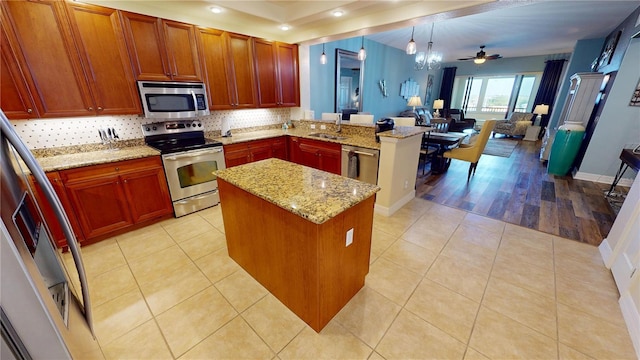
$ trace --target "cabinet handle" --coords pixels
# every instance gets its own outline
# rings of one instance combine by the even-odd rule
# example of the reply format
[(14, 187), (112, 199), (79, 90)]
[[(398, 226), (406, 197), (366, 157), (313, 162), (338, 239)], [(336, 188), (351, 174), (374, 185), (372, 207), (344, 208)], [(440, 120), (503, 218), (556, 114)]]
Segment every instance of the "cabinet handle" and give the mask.
[(129, 180), (124, 180), (124, 183), (127, 183), (128, 181)]
[(166, 76), (169, 77), (172, 75), (170, 73), (166, 73)]
[(93, 111), (94, 110), (93, 107), (89, 107), (88, 109), (89, 111)]
[(33, 111), (30, 107), (28, 110), (27, 108), (27, 113), (31, 114)]
[(115, 171), (119, 171), (119, 167), (117, 167), (116, 166)]
[(103, 108), (99, 106), (97, 109), (99, 110), (97, 111), (102, 111), (103, 109)]
[(173, 76), (177, 76), (177, 73), (173, 73)]

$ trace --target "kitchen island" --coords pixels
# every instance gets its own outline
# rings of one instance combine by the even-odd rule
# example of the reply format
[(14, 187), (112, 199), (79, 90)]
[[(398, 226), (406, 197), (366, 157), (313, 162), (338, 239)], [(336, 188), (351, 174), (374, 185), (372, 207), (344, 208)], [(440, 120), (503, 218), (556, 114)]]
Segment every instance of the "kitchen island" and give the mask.
[(234, 260), (291, 310), (318, 333), (364, 285), (365, 277), (369, 270), (369, 264), (375, 195), (380, 187), (277, 159), (269, 159), (217, 171), (222, 211), (229, 255)]

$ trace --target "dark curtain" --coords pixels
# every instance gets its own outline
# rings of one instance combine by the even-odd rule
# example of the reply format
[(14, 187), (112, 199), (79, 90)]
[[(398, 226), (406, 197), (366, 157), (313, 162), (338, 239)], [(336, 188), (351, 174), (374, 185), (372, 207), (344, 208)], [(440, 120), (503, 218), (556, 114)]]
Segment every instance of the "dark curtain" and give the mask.
[(567, 60), (561, 59), (563, 60), (547, 60), (539, 88), (535, 98), (533, 106), (541, 104), (549, 104), (549, 111), (547, 115), (542, 115), (542, 117), (540, 125), (542, 129), (545, 129), (549, 121), (549, 118), (552, 112), (555, 98), (564, 63)]
[(451, 105), (451, 100), (456, 71), (457, 67), (445, 67), (443, 73), (439, 98), (440, 99), (444, 100), (444, 109), (450, 109)]

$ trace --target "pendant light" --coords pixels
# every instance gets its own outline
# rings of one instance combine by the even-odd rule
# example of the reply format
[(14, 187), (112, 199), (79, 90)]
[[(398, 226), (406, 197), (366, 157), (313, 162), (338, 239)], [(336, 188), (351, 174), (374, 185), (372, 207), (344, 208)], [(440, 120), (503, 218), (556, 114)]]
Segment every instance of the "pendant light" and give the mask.
[(442, 55), (440, 53), (433, 51), (433, 40), (432, 42), (433, 35), (434, 23), (432, 23), (432, 27), (431, 32), (430, 39), (428, 43), (427, 52), (421, 52), (416, 55), (415, 64), (415, 70), (422, 70), (426, 66), (428, 70), (433, 70), (441, 68)]
[(413, 38), (414, 35), (415, 25), (412, 29), (411, 39), (407, 45), (406, 48), (406, 53), (407, 55), (411, 55), (416, 54), (416, 50), (417, 50), (416, 44)]
[(327, 57), (325, 53), (325, 45), (323, 42), (323, 50), (320, 58), (320, 62), (323, 66), (324, 65), (327, 63)]
[(358, 60), (363, 61), (365, 60), (367, 55), (364, 46), (364, 36), (362, 36), (362, 43), (361, 48), (358, 53), (358, 57), (357, 55)]

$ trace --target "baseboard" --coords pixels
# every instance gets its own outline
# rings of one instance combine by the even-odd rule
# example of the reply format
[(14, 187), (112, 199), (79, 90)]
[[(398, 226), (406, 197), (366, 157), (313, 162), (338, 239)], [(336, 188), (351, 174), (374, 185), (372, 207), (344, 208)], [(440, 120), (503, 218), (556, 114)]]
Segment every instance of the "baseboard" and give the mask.
[[(611, 176), (607, 176), (603, 175), (586, 173), (578, 171), (573, 177), (574, 179), (590, 181), (595, 182), (608, 184), (612, 184), (615, 178), (615, 177)], [(634, 178), (623, 178), (619, 180), (617, 185), (622, 186), (629, 187), (633, 184)]]
[(605, 238), (598, 247), (600, 253), (604, 263), (607, 268), (610, 269), (612, 265), (608, 263), (611, 259), (612, 254), (612, 250), (609, 243), (608, 244), (608, 239)]
[(414, 198), (416, 193), (415, 190), (413, 190), (400, 199), (390, 207), (381, 206), (377, 202), (374, 206), (374, 211), (377, 213), (388, 217), (393, 215), (397, 211)]
[(640, 359), (640, 314), (638, 313), (638, 309), (635, 305), (630, 293), (626, 292), (627, 293), (623, 294), (619, 300), (620, 307), (632, 342), (634, 347), (637, 358)]

